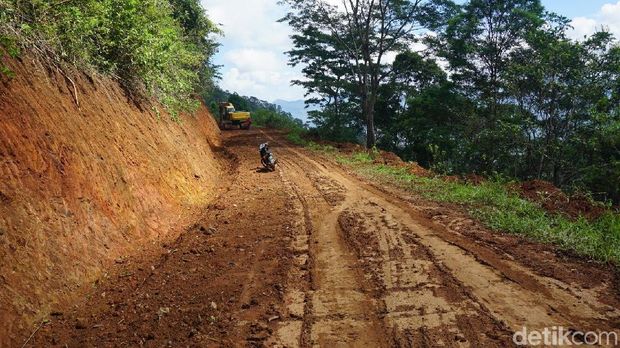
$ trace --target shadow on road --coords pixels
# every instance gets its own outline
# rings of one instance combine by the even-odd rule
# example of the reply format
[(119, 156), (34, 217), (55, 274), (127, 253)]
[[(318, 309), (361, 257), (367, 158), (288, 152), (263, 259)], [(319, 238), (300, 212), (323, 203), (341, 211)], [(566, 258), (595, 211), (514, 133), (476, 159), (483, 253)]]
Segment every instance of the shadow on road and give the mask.
[(258, 173), (271, 173), (272, 171), (267, 168), (263, 167), (258, 167), (254, 170)]

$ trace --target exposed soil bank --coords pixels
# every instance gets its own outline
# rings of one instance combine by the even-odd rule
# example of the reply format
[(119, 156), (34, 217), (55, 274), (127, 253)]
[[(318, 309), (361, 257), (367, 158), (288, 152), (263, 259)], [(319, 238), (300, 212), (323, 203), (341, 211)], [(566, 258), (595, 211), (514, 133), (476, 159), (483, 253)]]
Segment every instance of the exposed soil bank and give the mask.
[[(88, 296), (80, 297), (73, 308), (55, 316), (35, 334), (25, 347), (446, 347), (513, 347), (513, 334), (526, 326), (529, 332), (559, 326), (583, 332), (593, 330), (620, 332), (620, 302), (616, 274), (609, 268), (556, 254), (552, 246), (529, 242), (522, 237), (491, 232), (453, 208), (417, 198), (388, 185), (380, 189), (342, 169), (335, 162), (287, 142), (281, 132), (254, 129), (224, 132), (224, 145), (235, 157), (233, 169), (222, 186), (225, 190), (177, 240), (113, 265), (110, 277), (101, 282)], [(275, 173), (260, 169), (257, 145), (267, 140), (279, 161)]]
[(213, 151), (220, 141), (217, 125), (204, 107), (194, 116), (183, 116), (181, 123), (174, 122), (163, 112), (158, 116), (150, 110), (142, 110), (129, 101), (118, 85), (112, 81), (82, 77), (74, 79), (79, 105), (75, 101), (73, 84), (61, 74), (36, 68), (30, 61), (8, 63), (17, 77), (0, 82), (0, 347), (13, 343), (17, 332), (30, 331), (35, 323), (67, 305), (82, 290), (89, 289), (111, 264), (139, 252), (151, 244), (173, 240), (198, 211), (215, 197), (223, 165)]

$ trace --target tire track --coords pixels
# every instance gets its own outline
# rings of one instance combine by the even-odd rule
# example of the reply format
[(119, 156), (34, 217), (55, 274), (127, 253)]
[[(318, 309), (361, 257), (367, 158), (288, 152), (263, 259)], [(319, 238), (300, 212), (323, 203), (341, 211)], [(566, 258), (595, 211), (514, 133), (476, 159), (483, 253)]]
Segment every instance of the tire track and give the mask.
[[(318, 172), (315, 176), (331, 180), (346, 190), (346, 197), (340, 209), (360, 214), (365, 221), (375, 223), (367, 228), (379, 241), (378, 257), (383, 258), (389, 266), (375, 271), (365, 268), (368, 273), (378, 273), (382, 276), (376, 289), (392, 289), (392, 296), (388, 290), (381, 296), (386, 306), (386, 326), (391, 328), (397, 344), (404, 342), (421, 344), (429, 339), (435, 343), (442, 331), (448, 328), (463, 330), (475, 318), (488, 318), (483, 330), (486, 337), (475, 337), (471, 334), (464, 334), (469, 342), (494, 342), (501, 347), (512, 342), (506, 340), (510, 333), (525, 327), (538, 330), (554, 326), (575, 327), (579, 330), (617, 330), (616, 323), (620, 315), (620, 310), (610, 308), (589, 293), (575, 294), (569, 284), (558, 284), (559, 281), (539, 276), (515, 262), (498, 259), (491, 250), (484, 249), (468, 240), (459, 240), (442, 232), (436, 231), (421, 223), (408, 204), (374, 189), (363, 183), (343, 174), (339, 169), (324, 162), (320, 165), (301, 151), (289, 148), (298, 161), (303, 161), (306, 168), (312, 165)], [(396, 312), (409, 317), (416, 317), (413, 304), (426, 303), (445, 309), (447, 313), (455, 313), (447, 320), (437, 318), (436, 333), (424, 331), (425, 323), (398, 323)], [(417, 287), (398, 290), (398, 277), (410, 276), (417, 269), (418, 273), (436, 278), (434, 282), (447, 290), (440, 294), (437, 290), (420, 293)], [(426, 250), (426, 265), (407, 264), (407, 245), (416, 245)], [(468, 311), (456, 311), (443, 301), (459, 293), (463, 294)], [(373, 204), (363, 207), (356, 203), (367, 198)], [(455, 331), (455, 345), (460, 345), (460, 333)], [(425, 279), (419, 278), (416, 283), (424, 283)], [(450, 286), (436, 281), (437, 279), (447, 282)]]
[(344, 204), (344, 189), (331, 179), (320, 175), (314, 164), (306, 162), (300, 163), (291, 151), (285, 150), (280, 152), (285, 180), (291, 184), (291, 188), (304, 208), (305, 221), (310, 221), (306, 228), (310, 232), (309, 247), (311, 282), (311, 289), (306, 295), (306, 309), (304, 319), (304, 327), (300, 341), (303, 346), (368, 346), (379, 347), (385, 344), (382, 322), (377, 317), (376, 303), (369, 294), (355, 256), (347, 247), (343, 239), (337, 220), (341, 210), (339, 205)]

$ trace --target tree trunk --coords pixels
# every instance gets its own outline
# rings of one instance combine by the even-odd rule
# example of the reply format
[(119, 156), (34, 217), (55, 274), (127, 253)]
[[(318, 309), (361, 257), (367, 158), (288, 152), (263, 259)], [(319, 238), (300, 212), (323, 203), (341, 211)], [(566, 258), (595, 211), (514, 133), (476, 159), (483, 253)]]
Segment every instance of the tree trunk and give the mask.
[(366, 139), (366, 146), (369, 150), (376, 146), (376, 135), (374, 123), (374, 112), (376, 99), (373, 95), (367, 96), (363, 100), (363, 105), (362, 109), (363, 113), (363, 116), (366, 121), (367, 134)]
[(374, 125), (374, 107), (368, 111), (368, 112), (366, 120), (367, 126), (367, 145), (366, 145), (368, 149), (372, 149), (376, 144), (376, 137)]

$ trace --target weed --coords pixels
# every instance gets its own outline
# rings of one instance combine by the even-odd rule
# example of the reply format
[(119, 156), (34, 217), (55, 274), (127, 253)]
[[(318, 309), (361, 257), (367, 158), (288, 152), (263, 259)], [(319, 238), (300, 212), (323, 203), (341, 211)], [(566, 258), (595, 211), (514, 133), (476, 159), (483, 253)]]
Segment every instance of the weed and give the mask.
[(308, 141), (302, 138), (301, 132), (299, 130), (295, 130), (288, 133), (287, 138), (289, 141), (297, 145), (304, 146), (308, 145)]

